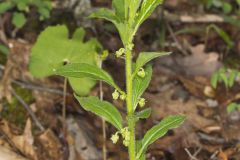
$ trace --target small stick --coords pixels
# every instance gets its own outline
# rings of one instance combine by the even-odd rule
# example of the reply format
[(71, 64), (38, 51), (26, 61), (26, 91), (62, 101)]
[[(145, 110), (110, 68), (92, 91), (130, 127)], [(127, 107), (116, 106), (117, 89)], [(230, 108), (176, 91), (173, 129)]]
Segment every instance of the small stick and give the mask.
[(198, 160), (195, 156), (191, 154), (189, 150), (186, 148), (184, 148), (184, 149), (190, 158), (192, 160)]
[[(103, 142), (102, 150), (103, 152), (103, 160), (107, 160), (107, 155), (106, 140), (106, 123), (104, 119), (102, 119), (102, 126)], [(103, 85), (101, 80), (99, 84), (100, 96), (100, 100), (103, 101)], [(99, 60), (100, 58), (99, 63), (99, 67), (102, 68), (102, 59), (100, 56)]]
[(175, 41), (176, 45), (176, 46), (180, 52), (181, 51), (183, 54), (184, 55), (188, 55), (188, 53), (184, 48), (180, 42), (179, 42), (172, 29), (168, 22), (167, 21), (166, 25), (169, 32), (174, 41)]
[(43, 132), (45, 129), (38, 119), (37, 118), (33, 111), (31, 109), (22, 98), (22, 97), (19, 96), (13, 88), (11, 90), (12, 93), (16, 98), (23, 106), (28, 112), (32, 119), (35, 123), (38, 128)]
[[(37, 85), (30, 84), (27, 82), (23, 82), (15, 80), (12, 80), (12, 84), (13, 83), (22, 87), (25, 88), (32, 90), (36, 90), (40, 91), (47, 92), (60, 95), (63, 95), (63, 91), (57, 89), (49, 88), (41, 86), (37, 86)], [(68, 96), (71, 94), (67, 93), (65, 94)]]
[(63, 102), (62, 113), (63, 123), (63, 127), (64, 135), (66, 136), (67, 129), (66, 126), (66, 100), (67, 86), (67, 78), (64, 78), (64, 82), (63, 95)]

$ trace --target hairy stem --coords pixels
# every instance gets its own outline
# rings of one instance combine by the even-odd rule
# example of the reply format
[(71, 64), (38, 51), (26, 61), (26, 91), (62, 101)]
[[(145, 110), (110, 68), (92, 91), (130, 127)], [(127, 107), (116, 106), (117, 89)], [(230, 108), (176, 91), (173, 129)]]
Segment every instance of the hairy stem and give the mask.
[(129, 130), (130, 132), (130, 141), (128, 149), (129, 151), (129, 159), (131, 160), (135, 160), (135, 122), (133, 116), (134, 116), (134, 112), (132, 102), (133, 87), (132, 72), (132, 57), (131, 50), (126, 47), (125, 46), (126, 50), (126, 76), (127, 94), (127, 104), (128, 118), (127, 118)]

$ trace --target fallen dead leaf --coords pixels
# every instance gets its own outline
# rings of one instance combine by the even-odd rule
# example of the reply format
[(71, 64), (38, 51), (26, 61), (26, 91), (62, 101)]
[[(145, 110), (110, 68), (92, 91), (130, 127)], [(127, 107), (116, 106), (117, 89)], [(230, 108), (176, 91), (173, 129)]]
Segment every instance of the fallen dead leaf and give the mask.
[(31, 121), (29, 118), (26, 123), (26, 124), (23, 135), (19, 135), (13, 134), (13, 133), (10, 128), (8, 122), (3, 120), (1, 123), (1, 126), (0, 126), (2, 130), (8, 137), (17, 149), (23, 154), (31, 159), (36, 160), (38, 159), (34, 146), (34, 138), (32, 134), (32, 126)]

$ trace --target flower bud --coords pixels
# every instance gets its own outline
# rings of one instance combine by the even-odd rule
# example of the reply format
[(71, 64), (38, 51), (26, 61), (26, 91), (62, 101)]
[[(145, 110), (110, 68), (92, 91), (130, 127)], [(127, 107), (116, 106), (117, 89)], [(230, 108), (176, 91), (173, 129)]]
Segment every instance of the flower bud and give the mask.
[(138, 103), (141, 108), (145, 106), (146, 100), (144, 98), (140, 98), (139, 102)]
[(144, 78), (146, 74), (143, 68), (142, 68), (137, 72), (139, 73), (137, 73), (139, 77)]
[(113, 99), (116, 100), (119, 98), (119, 93), (116, 89), (112, 94)]

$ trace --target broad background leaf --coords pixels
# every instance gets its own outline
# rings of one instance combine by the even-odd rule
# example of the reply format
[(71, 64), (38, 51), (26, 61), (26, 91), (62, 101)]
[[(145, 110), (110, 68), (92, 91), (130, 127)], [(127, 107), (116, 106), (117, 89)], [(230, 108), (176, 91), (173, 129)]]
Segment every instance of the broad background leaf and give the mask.
[[(98, 42), (94, 38), (86, 42), (83, 42), (83, 38), (85, 35), (84, 29), (80, 28), (75, 33), (72, 39), (68, 39), (69, 36), (67, 27), (62, 25), (57, 26), (52, 26), (47, 28), (41, 33), (32, 49), (30, 61), (30, 70), (32, 74), (36, 77), (40, 78), (50, 76), (55, 74), (53, 70), (64, 65), (64, 61), (68, 61), (69, 63), (82, 62), (90, 64), (97, 66), (97, 54), (96, 50), (101, 47)], [(71, 78), (69, 80), (71, 85), (76, 93), (80, 95), (87, 95), (91, 89), (95, 84), (95, 80), (83, 78), (79, 79)], [(83, 84), (85, 85), (78, 85)]]
[(82, 98), (75, 95), (75, 96), (81, 105), (84, 109), (93, 113), (101, 117), (113, 125), (119, 130), (122, 128), (122, 119), (121, 115), (117, 109), (111, 103), (104, 101), (99, 100), (97, 97), (90, 97)]

